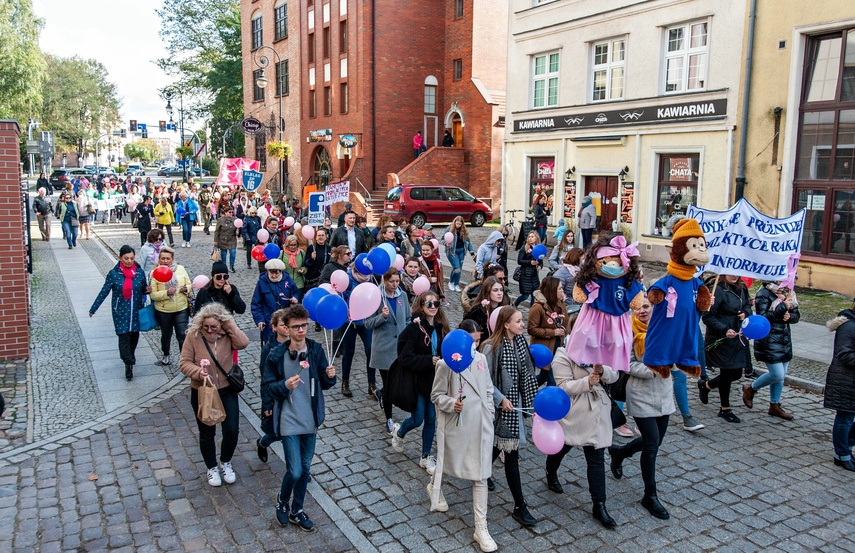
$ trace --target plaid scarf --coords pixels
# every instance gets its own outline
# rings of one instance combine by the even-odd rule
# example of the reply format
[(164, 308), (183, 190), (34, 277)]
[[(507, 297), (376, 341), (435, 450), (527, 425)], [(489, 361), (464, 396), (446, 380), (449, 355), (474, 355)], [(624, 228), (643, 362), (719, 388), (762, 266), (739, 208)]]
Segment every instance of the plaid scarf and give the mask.
[[(515, 408), (531, 409), (537, 389), (537, 383), (534, 373), (527, 344), (523, 336), (515, 336), (513, 340), (504, 339), (499, 354), (497, 376), (497, 386)], [(520, 432), (518, 411), (510, 411), (498, 410), (496, 415), (495, 446), (504, 451), (513, 451), (518, 449)], [(503, 382), (506, 374), (509, 382)]]

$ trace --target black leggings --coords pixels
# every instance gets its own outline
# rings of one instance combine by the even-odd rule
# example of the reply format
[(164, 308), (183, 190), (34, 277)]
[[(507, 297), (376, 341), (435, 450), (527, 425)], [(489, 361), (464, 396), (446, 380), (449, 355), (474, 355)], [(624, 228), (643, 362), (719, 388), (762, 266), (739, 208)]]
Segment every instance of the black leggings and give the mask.
[(183, 347), (184, 342), (189, 321), (189, 312), (187, 309), (173, 313), (169, 313), (161, 312), (155, 309), (155, 318), (161, 329), (161, 347), (164, 355), (168, 356), (170, 352), (173, 330), (176, 336), (179, 348), (179, 354)]
[[(604, 503), (606, 500), (606, 493), (604, 459), (605, 448), (601, 448), (597, 449), (592, 446), (584, 446), (583, 451), (585, 456), (587, 467), (587, 476), (591, 498), (593, 503)], [(546, 467), (547, 473), (551, 474), (555, 474), (558, 470), (563, 459), (573, 446), (565, 444), (559, 453), (547, 456)]]
[[(521, 507), (525, 504), (522, 490), (520, 473), (519, 468), (519, 451), (515, 450), (511, 452), (505, 452), (504, 457), (504, 464), (506, 479), (514, 500), (514, 508)], [(499, 448), (494, 447), (492, 455), (493, 463), (497, 459), (501, 451)]]
[(623, 458), (628, 458), (641, 450), (640, 464), (642, 476), (645, 486), (645, 494), (656, 494), (656, 480), (655, 473), (657, 456), (659, 447), (663, 441), (668, 427), (669, 414), (657, 417), (633, 417), (641, 434), (641, 438), (636, 438), (624, 446), (617, 448)]
[(382, 382), (382, 386), (381, 395), (383, 399), (383, 406), (385, 418), (387, 420), (392, 418), (392, 414), (393, 406), (391, 401), (388, 396), (388, 370), (379, 370), (380, 375)]
[(730, 396), (731, 384), (739, 380), (742, 376), (743, 372), (743, 368), (720, 369), (720, 374), (714, 378), (708, 381), (709, 388), (714, 389), (719, 388), (720, 404), (722, 408), (730, 408)]
[[(238, 442), (239, 432), (239, 415), (238, 396), (225, 387), (218, 390), (227, 418), (221, 423), (223, 435), (220, 459), (223, 463), (231, 461)], [(200, 421), (197, 416), (196, 420), (199, 431), (199, 445), (206, 467), (210, 469), (217, 467), (216, 448), (216, 425), (209, 426)], [(191, 387), (191, 403), (194, 413), (198, 413), (199, 402), (197, 389)]]

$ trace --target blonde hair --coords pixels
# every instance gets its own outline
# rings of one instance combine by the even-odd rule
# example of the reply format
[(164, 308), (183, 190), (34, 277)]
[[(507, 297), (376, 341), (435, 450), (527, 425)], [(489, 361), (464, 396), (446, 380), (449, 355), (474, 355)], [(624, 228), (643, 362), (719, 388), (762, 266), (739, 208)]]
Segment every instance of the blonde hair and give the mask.
[(234, 318), (222, 304), (214, 302), (206, 305), (200, 309), (191, 321), (186, 333), (200, 335), (202, 330), (203, 321), (207, 318), (213, 318), (219, 321), (221, 325), (230, 321), (234, 322)]

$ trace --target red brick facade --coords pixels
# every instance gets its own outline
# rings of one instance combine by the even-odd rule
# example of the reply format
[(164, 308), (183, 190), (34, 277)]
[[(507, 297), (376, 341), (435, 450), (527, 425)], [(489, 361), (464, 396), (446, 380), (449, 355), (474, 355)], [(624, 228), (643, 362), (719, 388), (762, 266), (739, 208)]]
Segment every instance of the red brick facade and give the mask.
[(25, 245), (25, 215), (22, 209), (22, 198), (19, 145), (20, 128), (16, 121), (0, 120), (0, 249), (5, 253), (0, 259), (0, 273), (3, 279), (3, 285), (0, 289), (0, 360), (25, 359), (29, 357), (29, 275), (27, 271), (27, 253)]

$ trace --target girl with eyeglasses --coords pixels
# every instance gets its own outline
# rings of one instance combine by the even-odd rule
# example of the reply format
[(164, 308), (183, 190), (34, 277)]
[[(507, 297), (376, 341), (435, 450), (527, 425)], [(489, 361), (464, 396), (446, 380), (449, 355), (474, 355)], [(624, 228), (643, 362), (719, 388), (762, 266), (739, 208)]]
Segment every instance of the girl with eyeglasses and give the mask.
[(431, 400), (431, 395), (436, 367), (441, 358), (441, 343), (449, 328), (437, 294), (429, 291), (419, 295), (413, 303), (411, 310), (413, 317), (412, 321), (398, 337), (397, 348), (398, 356), (392, 370), (401, 372), (394, 378), (405, 378), (412, 382), (416, 397), (398, 399), (415, 406), (409, 417), (401, 423), (393, 425), (391, 444), (395, 451), (403, 453), (403, 441), (406, 434), (423, 424), (420, 466), (426, 470), (429, 475), (433, 475), (436, 467), (436, 458), (431, 454), (436, 427), (436, 416), (435, 407)]
[(242, 299), (236, 286), (230, 283), (228, 269), (225, 263), (220, 261), (212, 263), (211, 275), (211, 279), (203, 288), (199, 290), (194, 304), (197, 311), (205, 305), (215, 302), (221, 304), (232, 314), (244, 314), (246, 310), (246, 304)]
[(319, 284), (329, 283), (332, 273), (338, 270), (342, 270), (346, 272), (352, 257), (352, 253), (349, 247), (345, 245), (340, 245), (332, 248), (330, 255), (330, 261), (322, 268), (319, 278)]

